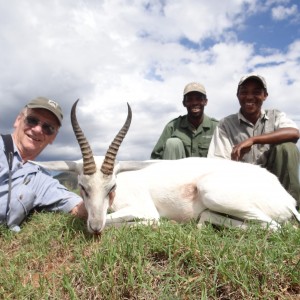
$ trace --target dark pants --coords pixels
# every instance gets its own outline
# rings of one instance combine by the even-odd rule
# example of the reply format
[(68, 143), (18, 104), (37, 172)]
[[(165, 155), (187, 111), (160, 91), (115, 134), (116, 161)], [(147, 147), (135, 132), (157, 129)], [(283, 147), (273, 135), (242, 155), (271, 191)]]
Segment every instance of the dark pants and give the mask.
[(291, 195), (296, 201), (298, 209), (300, 208), (300, 194), (299, 171), (299, 166), (300, 160), (299, 151), (295, 143), (287, 142), (289, 143), (284, 143), (274, 146), (272, 149), (266, 165), (265, 167), (271, 172), (276, 175), (283, 186)]

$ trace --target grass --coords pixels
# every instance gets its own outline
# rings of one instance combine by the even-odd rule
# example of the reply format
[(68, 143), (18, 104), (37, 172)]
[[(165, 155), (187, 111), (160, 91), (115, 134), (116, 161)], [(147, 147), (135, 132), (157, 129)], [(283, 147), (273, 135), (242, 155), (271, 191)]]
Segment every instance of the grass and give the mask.
[(14, 233), (0, 226), (0, 299), (182, 299), (300, 299), (300, 229), (288, 224), (277, 232), (271, 232), (254, 225), (247, 230), (231, 229), (216, 229), (209, 225), (199, 230), (194, 222), (182, 225), (164, 220), (160, 226), (146, 226), (107, 228), (99, 238), (90, 235), (86, 231), (84, 222), (64, 214), (38, 213), (32, 215), (31, 219), (24, 224), (20, 233)]

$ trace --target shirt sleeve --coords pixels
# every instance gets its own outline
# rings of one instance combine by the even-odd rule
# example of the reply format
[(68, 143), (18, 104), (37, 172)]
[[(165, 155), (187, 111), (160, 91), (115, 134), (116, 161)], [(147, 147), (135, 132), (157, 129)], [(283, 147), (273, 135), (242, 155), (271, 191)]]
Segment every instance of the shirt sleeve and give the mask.
[(208, 152), (208, 158), (218, 158), (231, 159), (232, 145), (224, 129), (222, 128), (220, 123), (219, 122), (219, 126), (217, 126), (214, 132), (210, 145)]
[(69, 212), (77, 205), (82, 201), (81, 197), (74, 193), (68, 190), (67, 188), (60, 184), (58, 180), (53, 178), (44, 172), (40, 172), (40, 174), (34, 179), (35, 183), (36, 195), (36, 201), (35, 206), (42, 209), (49, 211), (56, 211)]
[(282, 128), (294, 128), (298, 129), (298, 127), (295, 122), (288, 118), (284, 112), (276, 111), (275, 124), (275, 128), (279, 129)]

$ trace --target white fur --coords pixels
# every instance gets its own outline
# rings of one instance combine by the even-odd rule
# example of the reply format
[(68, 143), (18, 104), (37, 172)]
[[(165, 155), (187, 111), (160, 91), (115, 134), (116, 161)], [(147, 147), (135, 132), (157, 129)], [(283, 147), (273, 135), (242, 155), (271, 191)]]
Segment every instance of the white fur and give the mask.
[[(276, 177), (264, 169), (254, 165), (222, 159), (202, 158), (190, 158), (168, 161), (164, 160), (139, 162), (120, 162), (116, 163), (113, 176), (106, 176), (99, 171), (104, 157), (95, 157), (97, 168), (96, 174), (90, 176), (82, 174), (82, 161), (66, 162), (37, 163), (49, 169), (74, 171), (79, 174), (79, 185), (86, 190), (87, 194), (83, 196), (88, 213), (88, 228), (90, 232), (98, 233), (103, 230), (104, 226), (132, 220), (138, 218), (145, 220), (158, 221), (161, 216), (179, 222), (185, 222), (192, 219), (200, 218), (200, 223), (208, 220), (207, 210), (235, 217), (241, 220), (256, 220), (269, 224), (271, 228), (275, 229), (294, 215), (300, 223), (300, 214), (295, 210), (296, 202), (281, 185)], [(107, 215), (107, 210), (109, 206), (109, 192), (116, 183), (116, 194), (111, 206), (113, 213)], [(214, 214), (211, 214), (211, 223), (214, 219)], [(226, 218), (222, 217), (225, 225)], [(203, 217), (201, 222), (201, 215), (204, 211)]]

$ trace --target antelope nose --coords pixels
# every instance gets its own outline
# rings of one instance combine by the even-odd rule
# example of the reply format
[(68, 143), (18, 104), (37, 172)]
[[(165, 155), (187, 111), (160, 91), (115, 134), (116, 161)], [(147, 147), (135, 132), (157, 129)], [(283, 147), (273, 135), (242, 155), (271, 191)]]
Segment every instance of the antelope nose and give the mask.
[(97, 222), (89, 222), (88, 224), (88, 228), (89, 228), (91, 233), (97, 235), (101, 234), (101, 232), (103, 228), (99, 222), (95, 223)]

